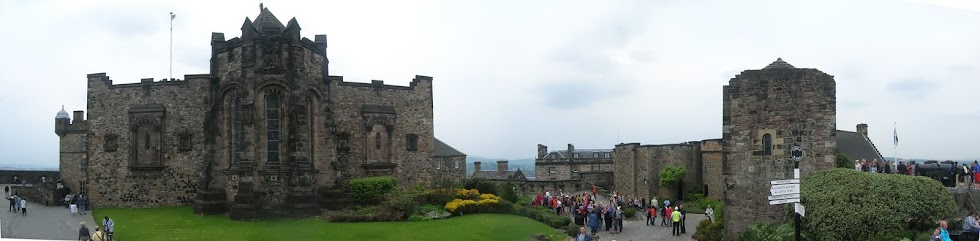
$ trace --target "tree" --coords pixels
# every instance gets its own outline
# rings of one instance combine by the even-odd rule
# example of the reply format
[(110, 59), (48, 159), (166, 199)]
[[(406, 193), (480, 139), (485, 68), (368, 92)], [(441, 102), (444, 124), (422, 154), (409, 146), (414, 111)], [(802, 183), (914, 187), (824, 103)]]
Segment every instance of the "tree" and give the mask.
[(666, 187), (672, 186), (682, 180), (682, 179), (686, 174), (686, 169), (682, 166), (668, 166), (661, 170), (659, 175), (660, 185)]
[(840, 168), (854, 168), (854, 163), (852, 158), (851, 158), (847, 155), (843, 153), (838, 153), (835, 155), (837, 167)]

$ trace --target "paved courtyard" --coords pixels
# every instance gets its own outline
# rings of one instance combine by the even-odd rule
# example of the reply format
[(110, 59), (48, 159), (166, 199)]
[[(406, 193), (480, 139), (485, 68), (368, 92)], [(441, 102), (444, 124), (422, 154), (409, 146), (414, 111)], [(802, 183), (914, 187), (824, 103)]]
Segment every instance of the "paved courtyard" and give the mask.
[(28, 200), (28, 216), (23, 216), (19, 213), (7, 212), (9, 206), (7, 200), (3, 199), (0, 203), (4, 204), (0, 213), (0, 238), (34, 239), (57, 240), (77, 240), (78, 231), (80, 222), (85, 222), (90, 231), (94, 232), (95, 222), (90, 211), (85, 216), (79, 215), (72, 216), (67, 208), (60, 206), (45, 206)]
[(660, 226), (660, 218), (657, 219), (657, 225), (645, 225), (645, 216), (643, 220), (624, 220), (624, 231), (619, 234), (614, 234), (604, 231), (597, 233), (593, 240), (610, 241), (637, 241), (660, 240), (677, 240), (688, 241), (694, 233), (696, 225), (706, 217), (702, 214), (689, 214), (686, 227), (687, 233), (677, 236), (672, 236), (672, 228), (668, 226)]

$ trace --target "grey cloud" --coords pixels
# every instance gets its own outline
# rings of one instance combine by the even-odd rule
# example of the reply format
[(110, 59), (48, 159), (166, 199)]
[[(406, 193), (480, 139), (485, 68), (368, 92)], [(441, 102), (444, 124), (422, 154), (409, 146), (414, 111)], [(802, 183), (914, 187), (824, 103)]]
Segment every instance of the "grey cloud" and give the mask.
[(900, 97), (906, 97), (920, 99), (925, 97), (933, 92), (939, 88), (939, 83), (935, 82), (918, 79), (911, 79), (907, 80), (903, 80), (894, 82), (888, 84), (887, 90), (896, 94), (900, 95)]
[(565, 109), (584, 108), (596, 102), (617, 96), (603, 86), (607, 85), (601, 82), (589, 82), (569, 81), (567, 82), (554, 82), (542, 85), (537, 88), (535, 93), (543, 99), (547, 105), (556, 108)]

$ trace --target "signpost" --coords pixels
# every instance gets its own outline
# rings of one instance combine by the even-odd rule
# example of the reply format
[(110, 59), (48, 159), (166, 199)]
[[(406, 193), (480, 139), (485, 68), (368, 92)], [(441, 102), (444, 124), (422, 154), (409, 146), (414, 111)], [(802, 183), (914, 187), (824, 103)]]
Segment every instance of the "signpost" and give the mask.
[(795, 212), (795, 241), (801, 241), (800, 230), (801, 219), (805, 214), (804, 206), (800, 202), (800, 173), (799, 164), (805, 154), (800, 146), (793, 146), (790, 151), (790, 155), (794, 163), (794, 172), (793, 179), (777, 180), (771, 181), (771, 186), (770, 190), (771, 196), (768, 197), (770, 205), (776, 205), (793, 203)]

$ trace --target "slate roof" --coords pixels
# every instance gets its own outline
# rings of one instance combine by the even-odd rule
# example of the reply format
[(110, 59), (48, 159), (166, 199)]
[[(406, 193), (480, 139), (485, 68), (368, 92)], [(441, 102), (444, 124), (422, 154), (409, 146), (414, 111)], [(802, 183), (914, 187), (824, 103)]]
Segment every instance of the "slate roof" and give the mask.
[(434, 144), (434, 148), (433, 152), (436, 157), (459, 156), (465, 156), (467, 155), (459, 151), (438, 139), (439, 138), (434, 138), (435, 142)]
[(260, 13), (252, 23), (259, 32), (272, 31), (276, 31), (281, 32), (286, 28), (271, 12), (268, 8), (262, 7)]
[[(518, 170), (511, 170), (499, 171), (495, 170), (487, 171), (481, 171), (475, 172), (472, 176), (472, 178), (484, 178), (490, 180), (526, 180), (526, 176), (524, 176), (522, 172), (519, 168)], [(515, 176), (516, 174), (520, 174), (519, 176)]]
[[(603, 153), (607, 152), (612, 153), (614, 149), (576, 149), (572, 152), (579, 154), (579, 158), (593, 158), (593, 153)], [(567, 149), (562, 151), (553, 151), (548, 153), (543, 159), (566, 159), (569, 155)], [(601, 156), (600, 158), (605, 158)]]
[(776, 58), (778, 59), (762, 69), (774, 69), (791, 68), (795, 68), (795, 67), (784, 61), (780, 58)]
[(837, 130), (836, 134), (837, 146), (838, 152), (848, 155), (851, 159), (858, 160), (862, 159), (869, 160), (884, 160), (881, 154), (870, 140), (862, 134), (856, 132)]

